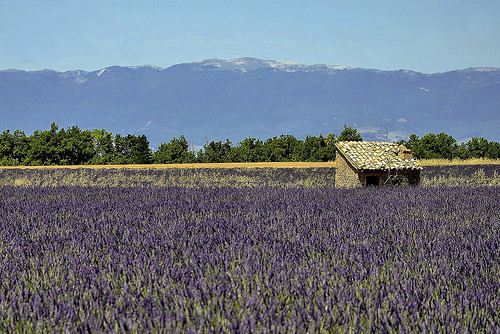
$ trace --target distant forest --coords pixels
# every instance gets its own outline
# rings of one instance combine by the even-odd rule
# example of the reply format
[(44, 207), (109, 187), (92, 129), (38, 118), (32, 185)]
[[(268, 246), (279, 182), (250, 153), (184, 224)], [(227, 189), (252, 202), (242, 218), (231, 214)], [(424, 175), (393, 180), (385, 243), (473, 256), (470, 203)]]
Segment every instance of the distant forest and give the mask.
[[(339, 141), (363, 141), (362, 137), (354, 127), (344, 125), (344, 130), (337, 136), (331, 133), (326, 136), (307, 136), (302, 140), (290, 135), (280, 135), (263, 141), (249, 136), (234, 146), (229, 140), (207, 143), (197, 152), (191, 149), (188, 141), (184, 136), (174, 137), (168, 142), (161, 143), (154, 152), (151, 147), (146, 135), (114, 134), (104, 129), (83, 130), (76, 126), (60, 129), (56, 123), (52, 123), (49, 130), (38, 130), (27, 136), (22, 130), (5, 130), (0, 135), (0, 166), (79, 165), (149, 164), (190, 163), (251, 162), (294, 162), (333, 161), (335, 157), (335, 143)], [(429, 133), (420, 138), (413, 133), (408, 139), (397, 142), (414, 151), (417, 158), (422, 159), (438, 158), (449, 159), (487, 158), (496, 159), (500, 158), (500, 143), (491, 142), (483, 138), (473, 138), (465, 143), (458, 144), (452, 136), (444, 133), (435, 134)]]

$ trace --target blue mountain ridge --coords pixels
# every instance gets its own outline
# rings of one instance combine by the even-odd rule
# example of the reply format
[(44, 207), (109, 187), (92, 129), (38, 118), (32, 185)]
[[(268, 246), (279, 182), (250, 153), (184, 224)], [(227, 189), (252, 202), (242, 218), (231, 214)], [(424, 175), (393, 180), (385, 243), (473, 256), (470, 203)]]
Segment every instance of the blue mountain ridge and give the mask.
[(161, 143), (182, 135), (196, 146), (201, 146), (207, 142), (230, 139), (235, 145), (247, 136), (264, 140), (282, 134), (294, 134), (298, 139), (306, 136), (341, 132), (344, 124), (356, 127), (365, 140), (385, 141), (388, 130), (390, 141), (407, 138), (412, 132), (420, 136), (430, 132), (446, 132), (461, 141), (474, 137), (484, 137), (489, 140), (500, 141), (500, 68), (473, 68), (441, 73), (426, 74), (407, 70), (387, 71), (321, 64), (307, 65), (246, 57), (228, 60), (212, 59), (180, 64), (165, 68), (150, 66), (121, 67), (114, 66), (91, 72), (83, 71), (58, 72), (51, 70), (32, 71), (6, 70), (0, 72), (0, 131), (20, 129), (30, 134), (37, 129), (48, 129), (52, 121), (63, 127), (76, 125), (83, 129), (103, 128), (114, 133), (146, 134), (154, 149)]

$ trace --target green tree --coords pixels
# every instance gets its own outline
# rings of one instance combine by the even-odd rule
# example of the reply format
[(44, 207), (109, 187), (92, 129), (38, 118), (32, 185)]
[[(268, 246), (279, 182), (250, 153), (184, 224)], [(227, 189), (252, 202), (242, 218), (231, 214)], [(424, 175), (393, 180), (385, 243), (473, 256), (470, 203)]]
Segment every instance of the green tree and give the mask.
[(480, 138), (474, 137), (467, 142), (460, 145), (458, 149), (458, 155), (461, 159), (476, 158), (485, 158), (496, 159), (500, 158), (500, 144), (496, 142), (490, 142), (482, 137)]
[(485, 139), (483, 137), (479, 138), (475, 137), (468, 141), (466, 145), (467, 147), (468, 154), (468, 158), (482, 158), (486, 157), (488, 150), (489, 146), (489, 142)]
[(113, 163), (113, 160), (115, 155), (114, 138), (112, 133), (107, 131), (104, 129), (93, 129), (91, 136), (95, 154), (90, 163), (94, 165), (100, 164), (105, 165)]
[(152, 162), (152, 151), (150, 147), (150, 143), (146, 136), (147, 135), (140, 135), (135, 137), (133, 140), (133, 145), (131, 151), (133, 163), (138, 164), (148, 164)]
[(15, 165), (18, 163), (14, 158), (15, 143), (15, 139), (14, 135), (10, 133), (10, 130), (4, 130), (0, 136), (0, 165), (4, 166), (9, 165)]
[(153, 159), (154, 163), (160, 164), (181, 163), (191, 163), (195, 161), (195, 157), (194, 153), (188, 151), (189, 143), (182, 134), (179, 138), (173, 137), (169, 143), (163, 143), (159, 145), (157, 150), (153, 154)]
[(344, 125), (344, 129), (340, 134), (337, 139), (337, 141), (362, 141), (363, 139), (361, 135), (357, 131), (357, 129), (353, 128), (354, 127)]
[(131, 163), (129, 159), (131, 148), (131, 144), (128, 138), (123, 136), (120, 134), (116, 134), (114, 140), (115, 154), (113, 160), (113, 164), (127, 164)]
[(75, 165), (86, 164), (92, 161), (96, 154), (91, 130), (82, 130), (76, 126), (67, 127), (67, 131), (63, 129), (58, 133), (60, 146), (58, 149), (59, 164), (66, 165)]
[(414, 134), (410, 135), (408, 142), (403, 140), (397, 142), (398, 144), (402, 144), (413, 151), (417, 159), (451, 159), (460, 155), (460, 149), (453, 137), (443, 132), (439, 133), (440, 134), (429, 133), (420, 138)]
[(326, 157), (325, 160), (321, 160), (324, 161), (331, 161), (335, 160), (336, 154), (336, 150), (335, 143), (337, 142), (337, 138), (336, 137), (333, 133), (329, 133), (325, 139), (324, 140), (327, 146), (323, 149), (327, 152), (325, 153)]
[(198, 158), (198, 162), (216, 163), (229, 162), (234, 162), (234, 157), (233, 155), (234, 153), (232, 144), (227, 138), (225, 144), (220, 141), (216, 142), (213, 141), (209, 143), (204, 145), (203, 150), (199, 153)]
[(25, 159), (24, 164), (29, 165), (58, 165), (60, 161), (58, 149), (60, 146), (60, 138), (58, 135), (58, 126), (54, 121), (51, 125), (50, 130), (35, 130), (29, 139), (29, 148)]
[(115, 135), (115, 155), (112, 163), (123, 164), (147, 164), (151, 163), (152, 159), (152, 151), (149, 145), (149, 141), (145, 135), (136, 136), (128, 133), (126, 137), (119, 134)]
[(419, 152), (417, 153), (417, 157), (424, 159), (440, 158), (445, 159), (451, 159), (456, 156), (457, 151), (458, 147), (455, 139), (451, 136), (442, 132), (436, 135), (432, 133), (429, 133), (423, 136), (420, 142)]
[(485, 156), (486, 158), (495, 159), (499, 159), (500, 157), (500, 143), (492, 141), (493, 142), (489, 142), (488, 147), (488, 149)]
[(17, 164), (22, 165), (26, 165), (27, 158), (30, 147), (30, 138), (25, 135), (24, 131), (19, 130), (15, 130), (13, 134), (14, 144), (13, 157)]
[(263, 153), (263, 142), (255, 138), (248, 137), (241, 141), (236, 149), (236, 156), (238, 162), (254, 162), (265, 161), (265, 157)]
[(293, 161), (299, 157), (301, 149), (303, 143), (292, 135), (283, 135), (283, 134), (278, 137), (268, 138), (263, 144), (263, 152), (265, 161), (274, 162), (282, 162)]
[(402, 145), (416, 153), (420, 148), (420, 139), (417, 135), (413, 134), (411, 134), (408, 141), (402, 140), (398, 141), (397, 144)]
[(327, 161), (331, 159), (326, 141), (322, 134), (318, 137), (307, 135), (304, 141), (302, 148), (302, 152), (300, 157), (300, 161), (308, 162), (317, 161)]

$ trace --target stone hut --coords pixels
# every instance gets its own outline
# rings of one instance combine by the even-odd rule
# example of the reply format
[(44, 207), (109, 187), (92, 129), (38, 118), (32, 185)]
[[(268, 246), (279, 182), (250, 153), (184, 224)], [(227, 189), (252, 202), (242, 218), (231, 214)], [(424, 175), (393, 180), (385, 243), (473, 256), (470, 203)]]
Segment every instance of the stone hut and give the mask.
[(363, 186), (408, 185), (418, 185), (420, 182), (420, 172), (422, 168), (414, 156), (413, 152), (404, 146), (393, 143), (381, 142), (365, 142), (346, 141), (336, 143), (337, 150), (336, 155), (337, 168), (335, 178), (335, 187), (349, 188)]

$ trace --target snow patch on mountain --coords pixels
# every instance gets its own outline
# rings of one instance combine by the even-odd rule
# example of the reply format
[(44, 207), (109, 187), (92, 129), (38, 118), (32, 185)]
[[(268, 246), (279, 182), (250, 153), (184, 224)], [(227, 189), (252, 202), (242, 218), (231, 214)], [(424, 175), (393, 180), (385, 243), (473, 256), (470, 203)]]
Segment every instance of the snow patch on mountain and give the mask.
[(349, 70), (356, 69), (356, 67), (349, 66), (345, 65), (327, 65), (327, 68), (335, 70)]
[(83, 77), (79, 77), (79, 78), (74, 79), (74, 82), (78, 84), (82, 84), (88, 81), (88, 78)]
[(498, 68), (484, 67), (480, 67), (478, 68), (473, 68), (472, 70), (480, 72), (492, 72), (500, 70)]
[(139, 65), (135, 66), (127, 66), (127, 68), (131, 69), (136, 70), (144, 68), (150, 68), (154, 69), (158, 71), (161, 71), (165, 69), (165, 68), (157, 66), (151, 65)]
[(88, 81), (88, 72), (80, 70), (75, 70), (77, 71), (72, 71), (66, 72), (61, 75), (63, 77), (70, 78), (74, 78), (73, 81), (74, 82), (78, 84), (82, 84)]
[(100, 76), (107, 71), (109, 70), (105, 69), (102, 69), (95, 74), (99, 77)]
[(267, 60), (249, 57), (241, 57), (227, 60), (217, 59), (200, 60), (187, 63), (193, 65), (197, 65), (192, 70), (231, 70), (244, 73), (250, 71), (264, 68), (268, 68), (274, 71), (297, 72), (333, 71), (340, 71), (357, 69), (355, 67), (344, 65), (330, 65), (320, 64), (306, 65), (290, 61)]

